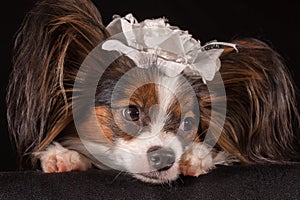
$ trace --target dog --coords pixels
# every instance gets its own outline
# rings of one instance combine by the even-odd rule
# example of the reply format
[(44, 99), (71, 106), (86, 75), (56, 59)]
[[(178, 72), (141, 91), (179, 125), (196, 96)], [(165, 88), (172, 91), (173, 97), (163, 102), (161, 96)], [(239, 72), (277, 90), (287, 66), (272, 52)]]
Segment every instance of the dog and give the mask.
[[(124, 18), (116, 17), (110, 25), (104, 27), (98, 9), (88, 0), (40, 0), (27, 15), (15, 39), (13, 69), (8, 87), (7, 100), (7, 116), (11, 139), (15, 144), (21, 170), (36, 168), (46, 172), (85, 171), (92, 167), (103, 169), (114, 169), (132, 174), (137, 179), (151, 183), (169, 183), (176, 180), (180, 174), (188, 176), (197, 176), (208, 173), (218, 165), (280, 163), (291, 163), (300, 161), (299, 117), (296, 99), (295, 86), (292, 77), (281, 56), (265, 42), (252, 38), (237, 39), (230, 42), (212, 42), (202, 46), (185, 31), (170, 26), (165, 19), (149, 20), (139, 24), (131, 14)], [(171, 48), (146, 48), (140, 44), (129, 44), (128, 39), (132, 33), (118, 32), (117, 26), (132, 27), (145, 23), (159, 29), (161, 24), (178, 38), (171, 38)], [(172, 49), (178, 39), (184, 37), (190, 40), (186, 48), (200, 56), (193, 61), (209, 67), (201, 71), (194, 70), (186, 57), (175, 54)], [(152, 30), (143, 34), (157, 34)], [(119, 34), (120, 38), (113, 36)]]

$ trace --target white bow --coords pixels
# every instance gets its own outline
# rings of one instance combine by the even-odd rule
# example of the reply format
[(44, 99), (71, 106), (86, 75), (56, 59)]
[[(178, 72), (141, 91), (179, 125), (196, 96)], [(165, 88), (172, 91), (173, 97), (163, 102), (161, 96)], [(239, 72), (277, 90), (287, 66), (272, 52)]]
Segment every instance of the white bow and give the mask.
[(112, 22), (106, 27), (112, 36), (121, 33), (125, 36), (125, 41), (114, 39), (105, 41), (102, 45), (102, 49), (109, 51), (117, 51), (133, 60), (138, 67), (146, 67), (148, 66), (142, 65), (141, 58), (148, 56), (152, 57), (162, 72), (169, 76), (174, 77), (184, 71), (195, 76), (200, 75), (204, 82), (213, 80), (215, 74), (220, 68), (220, 62), (219, 58), (223, 51), (223, 48), (213, 48), (206, 50), (208, 45), (218, 45), (229, 46), (237, 49), (235, 44), (222, 42), (212, 42), (207, 44), (207, 45), (201, 46), (200, 41), (196, 40), (186, 31), (181, 30), (177, 27), (169, 25), (164, 18), (152, 19), (147, 19), (140, 23), (139, 24), (132, 14), (128, 14), (124, 17), (116, 16)]

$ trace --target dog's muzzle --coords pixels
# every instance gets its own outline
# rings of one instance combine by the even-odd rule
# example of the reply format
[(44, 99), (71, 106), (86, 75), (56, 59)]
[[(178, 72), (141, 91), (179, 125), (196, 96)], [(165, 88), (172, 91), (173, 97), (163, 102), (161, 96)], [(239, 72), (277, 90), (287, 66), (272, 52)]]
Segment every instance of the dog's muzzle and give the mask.
[(164, 148), (160, 146), (154, 146), (150, 148), (149, 149), (147, 152), (148, 160), (151, 167), (156, 171), (163, 171), (167, 170), (172, 167), (175, 161), (175, 155), (174, 151), (170, 148)]

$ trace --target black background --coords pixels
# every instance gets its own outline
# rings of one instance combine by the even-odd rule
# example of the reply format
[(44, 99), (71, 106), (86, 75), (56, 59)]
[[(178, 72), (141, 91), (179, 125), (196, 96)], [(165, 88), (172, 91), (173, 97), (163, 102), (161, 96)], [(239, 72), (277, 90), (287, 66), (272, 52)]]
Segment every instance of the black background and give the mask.
[[(300, 24), (300, 11), (297, 1), (266, 1), (243, 1), (239, 0), (231, 1), (213, 1), (209, 0), (203, 1), (181, 0), (157, 0), (151, 1), (143, 0), (125, 0), (121, 1), (107, 0), (94, 0), (103, 18), (103, 22), (107, 25), (111, 20), (113, 15), (116, 14), (123, 16), (130, 12), (140, 21), (149, 18), (153, 18), (164, 17), (168, 19), (170, 24), (180, 27), (183, 30), (188, 30), (193, 37), (200, 40), (202, 44), (211, 40), (228, 41), (235, 38), (248, 37), (254, 37), (265, 41), (282, 55), (290, 69), (298, 88), (300, 85), (299, 76), (296, 72), (300, 62), (299, 58), (300, 34), (299, 26)], [(34, 0), (11, 0), (7, 6), (2, 5), (1, 20), (0, 42), (1, 54), (0, 60), (1, 90), (0, 102), (1, 106), (0, 153), (1, 158), (0, 170), (14, 170), (15, 166), (12, 148), (11, 150), (7, 131), (5, 99), (8, 77), (11, 70), (11, 60), (14, 35), (18, 28), (25, 14), (33, 6)]]

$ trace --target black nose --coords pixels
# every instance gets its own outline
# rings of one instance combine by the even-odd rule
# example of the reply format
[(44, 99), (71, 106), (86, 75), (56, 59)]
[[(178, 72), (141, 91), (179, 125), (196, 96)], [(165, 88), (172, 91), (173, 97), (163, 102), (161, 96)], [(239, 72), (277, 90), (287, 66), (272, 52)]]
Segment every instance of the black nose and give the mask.
[(169, 148), (163, 148), (159, 146), (153, 146), (147, 151), (149, 163), (151, 167), (158, 171), (162, 171), (167, 170), (170, 168), (171, 168), (175, 161), (175, 154), (173, 150)]

